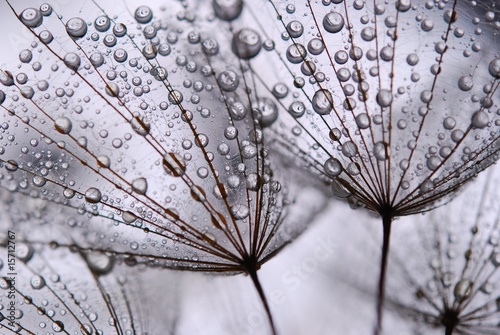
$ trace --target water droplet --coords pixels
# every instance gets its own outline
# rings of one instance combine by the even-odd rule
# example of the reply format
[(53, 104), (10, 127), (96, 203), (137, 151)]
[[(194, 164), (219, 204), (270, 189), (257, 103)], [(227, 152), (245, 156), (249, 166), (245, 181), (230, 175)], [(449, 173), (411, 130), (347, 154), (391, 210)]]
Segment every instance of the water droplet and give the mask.
[(137, 193), (142, 195), (146, 194), (148, 188), (148, 184), (146, 178), (138, 178), (134, 180), (133, 181), (131, 185), (133, 191)]
[(147, 23), (151, 21), (153, 17), (153, 13), (151, 9), (149, 7), (145, 6), (141, 6), (136, 9), (136, 10), (134, 14), (134, 17), (138, 23), (144, 24)]
[(33, 275), (30, 280), (31, 287), (36, 290), (38, 290), (44, 287), (45, 286), (45, 282), (44, 278), (38, 275)]
[(246, 218), (249, 214), (249, 210), (247, 206), (240, 204), (235, 205), (231, 206), (230, 210), (232, 215), (234, 219), (239, 220)]
[(66, 24), (66, 30), (69, 36), (70, 36), (74, 38), (80, 38), (84, 36), (86, 34), (87, 30), (87, 26), (84, 20), (80, 18), (76, 17), (75, 18), (71, 18)]
[(305, 112), (305, 104), (300, 101), (295, 101), (291, 103), (288, 109), (288, 111), (291, 115), (292, 117), (297, 118), (301, 117)]
[(140, 117), (135, 117), (130, 121), (133, 130), (138, 134), (142, 136), (145, 136), (149, 134), (150, 128), (150, 124), (143, 119), (138, 118)]
[(325, 173), (329, 176), (334, 178), (341, 174), (343, 169), (342, 165), (338, 159), (333, 158), (329, 158), (329, 159), (325, 161), (324, 165), (323, 165)]
[(260, 113), (260, 117), (259, 120), (263, 128), (269, 126), (274, 123), (278, 117), (278, 109), (276, 105), (272, 99), (266, 98), (260, 98), (259, 101), (258, 109)]
[(55, 120), (55, 128), (58, 132), (63, 134), (67, 134), (71, 131), (72, 127), (72, 122), (69, 118), (65, 117), (60, 117)]
[(422, 30), (427, 32), (432, 30), (434, 26), (434, 21), (433, 23), (432, 19), (426, 18), (421, 22), (421, 26)]
[(237, 75), (234, 71), (227, 70), (220, 73), (217, 79), (220, 86), (223, 91), (230, 92), (235, 91), (239, 84), (239, 79)]
[(278, 99), (281, 99), (286, 97), (288, 93), (288, 87), (283, 83), (278, 83), (273, 87), (272, 92), (273, 96)]
[(340, 31), (341, 31), (344, 26), (345, 22), (344, 21), (344, 17), (339, 13), (335, 12), (331, 12), (327, 14), (326, 14), (323, 19), (323, 26), (326, 31), (332, 33), (336, 33)]
[(324, 45), (321, 39), (317, 38), (312, 38), (308, 43), (308, 51), (313, 55), (317, 55), (321, 54), (324, 50)]
[(288, 23), (286, 27), (288, 33), (292, 38), (296, 38), (300, 37), (303, 33), (304, 29), (303, 25), (298, 21), (297, 20), (293, 20)]
[(473, 287), (473, 283), (466, 279), (461, 279), (456, 285), (454, 289), (454, 295), (457, 300), (457, 301), (461, 302), (468, 298), (472, 292)]
[(120, 23), (117, 23), (113, 28), (113, 34), (117, 37), (122, 37), (126, 35), (127, 33), (127, 28), (124, 24)]
[(358, 151), (356, 144), (351, 141), (349, 141), (342, 144), (342, 151), (343, 155), (349, 158), (357, 155)]
[(497, 79), (500, 78), (500, 58), (499, 58), (492, 60), (489, 64), (488, 70), (489, 70), (490, 75)]
[(43, 21), (43, 16), (41, 12), (37, 9), (33, 8), (26, 8), (20, 15), (20, 19), (22, 23), (26, 26), (30, 28), (35, 28), (41, 25)]
[(293, 44), (288, 47), (286, 53), (287, 60), (294, 64), (296, 64), (300, 63), (304, 60), (307, 55), (307, 52), (303, 45), (296, 43), (298, 44)]
[(316, 91), (314, 95), (312, 100), (313, 110), (317, 113), (321, 115), (326, 115), (330, 113), (333, 108), (333, 98), (331, 94), (328, 90), (324, 89), (319, 89), (321, 90)]
[(214, 9), (215, 14), (218, 18), (222, 20), (229, 21), (236, 19), (241, 13), (243, 8), (243, 0), (213, 0), (212, 4)]
[(246, 117), (248, 110), (247, 106), (242, 103), (238, 101), (235, 101), (230, 104), (229, 108), (229, 112), (233, 120), (242, 120)]
[(85, 193), (85, 198), (87, 202), (92, 203), (98, 203), (101, 199), (102, 196), (100, 190), (96, 188), (92, 187), (91, 186)]
[(381, 89), (377, 95), (377, 97), (376, 99), (378, 104), (382, 107), (387, 107), (391, 105), (393, 97), (391, 91), (390, 91), (386, 89)]
[(245, 28), (240, 30), (233, 35), (232, 43), (233, 51), (239, 58), (247, 60), (252, 58), (256, 56), (260, 52), (262, 45), (261, 39), (258, 33), (251, 29)]
[(111, 22), (109, 18), (107, 16), (103, 15), (98, 17), (97, 17), (94, 22), (94, 26), (97, 31), (101, 32), (105, 32), (110, 28)]
[(133, 213), (129, 211), (124, 211), (122, 214), (122, 218), (125, 223), (129, 224), (135, 222), (137, 220), (137, 216)]
[(480, 110), (481, 111), (476, 111), (473, 115), (471, 119), (471, 124), (473, 128), (477, 128), (481, 129), (486, 127), (487, 126), (489, 122), (489, 118), (488, 114), (484, 111)]
[(463, 76), (459, 79), (458, 83), (458, 87), (462, 90), (464, 91), (468, 91), (472, 89), (474, 85), (474, 83), (471, 77), (467, 76)]
[(19, 53), (19, 60), (23, 63), (29, 63), (32, 59), (33, 56), (31, 51), (27, 49), (23, 50)]
[(43, 16), (47, 16), (51, 15), (53, 10), (51, 5), (47, 3), (43, 3), (45, 4), (40, 5), (40, 12), (41, 12)]
[(412, 53), (407, 56), (407, 62), (410, 66), (414, 66), (414, 65), (418, 64), (419, 60), (419, 58), (417, 54), (416, 53)]
[(427, 159), (427, 163), (426, 164), (429, 170), (434, 171), (439, 168), (440, 165), (442, 161), (440, 157), (436, 155), (432, 155)]
[(76, 53), (70, 52), (65, 55), (63, 60), (66, 66), (69, 68), (74, 71), (77, 71), (79, 67), (81, 62), (80, 58)]
[(89, 267), (95, 274), (102, 275), (109, 273), (113, 269), (114, 263), (114, 259), (112, 256), (101, 253), (91, 253), (85, 255)]
[(403, 12), (404, 12), (408, 11), (411, 7), (411, 0), (398, 0), (396, 3), (396, 7), (398, 11)]
[(374, 144), (373, 153), (377, 160), (382, 161), (386, 160), (388, 157), (388, 147), (386, 143), (382, 142), (378, 142)]
[(178, 154), (171, 152), (170, 152), (166, 154), (165, 155), (163, 159), (163, 166), (166, 172), (170, 175), (177, 177), (184, 175), (186, 169), (186, 165), (183, 159)]

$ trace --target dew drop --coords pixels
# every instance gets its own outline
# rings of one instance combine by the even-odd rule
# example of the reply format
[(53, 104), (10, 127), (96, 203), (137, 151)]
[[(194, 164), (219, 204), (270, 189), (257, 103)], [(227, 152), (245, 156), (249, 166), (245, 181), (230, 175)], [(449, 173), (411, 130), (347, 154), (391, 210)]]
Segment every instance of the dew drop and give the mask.
[(239, 58), (247, 60), (252, 58), (256, 56), (260, 51), (262, 46), (262, 42), (260, 37), (258, 33), (250, 28), (245, 28), (240, 30), (233, 35), (232, 44), (233, 51)]
[(163, 159), (163, 166), (167, 174), (177, 177), (184, 175), (186, 169), (186, 165), (182, 157), (175, 153), (171, 152), (167, 153), (166, 153)]
[(100, 190), (96, 188), (92, 187), (91, 186), (85, 193), (85, 198), (87, 202), (92, 203), (98, 203), (101, 199), (102, 196)]
[(45, 282), (44, 278), (38, 275), (33, 275), (30, 280), (31, 287), (36, 290), (38, 290), (44, 287), (45, 286)]
[(383, 142), (378, 142), (374, 144), (373, 153), (376, 159), (380, 161), (383, 161), (387, 159), (388, 157), (388, 146)]
[(144, 24), (147, 23), (151, 21), (153, 17), (153, 13), (151, 9), (147, 6), (141, 6), (136, 9), (136, 10), (134, 14), (134, 17), (138, 23)]
[(476, 111), (473, 115), (471, 119), (471, 124), (473, 128), (477, 128), (480, 129), (484, 128), (488, 125), (489, 121), (489, 118), (487, 113), (481, 110), (480, 111)]
[(241, 14), (243, 7), (243, 0), (213, 0), (212, 4), (214, 9), (215, 14), (218, 18), (222, 20), (229, 21), (236, 19)]
[(381, 89), (377, 95), (377, 97), (376, 99), (378, 104), (382, 107), (387, 107), (391, 105), (393, 98), (391, 91), (390, 91), (386, 89)]
[(342, 144), (342, 151), (343, 155), (349, 158), (357, 155), (358, 151), (356, 144), (351, 141), (349, 141)]
[(239, 220), (246, 218), (249, 214), (249, 210), (247, 206), (240, 204), (235, 205), (231, 206), (230, 210), (232, 215), (234, 219)]
[(63, 134), (67, 134), (71, 131), (72, 127), (72, 122), (69, 118), (65, 117), (60, 117), (55, 120), (55, 128), (59, 133)]
[(490, 75), (497, 79), (500, 78), (500, 58), (499, 58), (492, 60), (489, 64), (488, 70), (489, 70)]
[(132, 186), (132, 190), (137, 193), (142, 195), (146, 194), (148, 188), (148, 184), (146, 178), (138, 178), (134, 180), (133, 179), (131, 186)]
[(63, 60), (66, 66), (72, 70), (75, 71), (77, 71), (81, 63), (80, 57), (75, 53), (71, 52), (70, 52), (65, 55)]
[(74, 38), (80, 38), (84, 36), (86, 34), (87, 30), (87, 26), (84, 20), (80, 18), (76, 17), (75, 18), (71, 18), (66, 24), (66, 30), (69, 36), (73, 37)]
[(94, 22), (94, 26), (97, 31), (102, 32), (106, 32), (110, 27), (111, 22), (109, 18), (107, 16), (103, 15), (98, 17), (97, 17)]
[(308, 43), (308, 45), (307, 50), (313, 55), (317, 55), (321, 54), (324, 50), (324, 45), (322, 41), (318, 38), (312, 38)]
[(293, 44), (288, 47), (286, 52), (286, 56), (289, 62), (296, 64), (300, 63), (304, 60), (307, 55), (307, 52), (303, 45), (296, 43), (298, 44)]
[(330, 113), (333, 108), (333, 99), (331, 94), (328, 90), (324, 89), (319, 89), (321, 90), (316, 91), (312, 99), (313, 110), (317, 113), (321, 115), (326, 115)]
[(297, 118), (301, 117), (305, 112), (305, 104), (300, 101), (295, 101), (291, 103), (288, 109), (288, 111), (292, 117)]
[(333, 158), (329, 158), (329, 159), (325, 161), (324, 165), (323, 165), (325, 173), (329, 176), (334, 178), (341, 174), (343, 169), (342, 166), (341, 162), (337, 159)]
[(326, 14), (323, 19), (323, 26), (326, 31), (332, 33), (336, 33), (340, 31), (341, 31), (344, 26), (345, 22), (344, 21), (344, 17), (339, 13), (335, 12), (331, 12), (327, 14)]
[(41, 12), (37, 9), (33, 8), (26, 8), (28, 9), (23, 10), (21, 14), (20, 15), (20, 19), (22, 23), (26, 26), (30, 28), (35, 28), (41, 25), (43, 20), (43, 16)]
[(239, 79), (237, 75), (234, 71), (227, 70), (220, 73), (217, 79), (218, 82), (222, 90), (227, 92), (231, 92), (237, 89), (237, 88), (239, 84)]

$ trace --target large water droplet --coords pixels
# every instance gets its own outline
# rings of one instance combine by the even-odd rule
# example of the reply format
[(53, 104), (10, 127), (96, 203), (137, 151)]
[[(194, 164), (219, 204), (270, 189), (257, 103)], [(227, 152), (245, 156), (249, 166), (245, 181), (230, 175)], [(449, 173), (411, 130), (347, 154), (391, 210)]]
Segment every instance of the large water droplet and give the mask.
[(476, 111), (473, 115), (471, 119), (471, 124), (473, 128), (477, 128), (481, 129), (486, 127), (487, 126), (489, 122), (489, 118), (488, 114), (484, 111), (480, 110), (481, 111)]
[(135, 18), (137, 22), (144, 24), (149, 22), (152, 20), (153, 14), (152, 9), (147, 6), (141, 6), (136, 9), (136, 10), (134, 14), (134, 18)]
[(331, 12), (327, 14), (326, 14), (323, 19), (323, 26), (326, 31), (332, 33), (336, 33), (340, 31), (341, 31), (345, 24), (343, 16), (339, 13), (335, 12)]
[(234, 71), (227, 70), (220, 73), (217, 79), (220, 86), (223, 91), (231, 92), (235, 90), (238, 87), (239, 83), (239, 79), (237, 75)]
[(243, 0), (213, 0), (212, 4), (214, 9), (215, 14), (218, 18), (222, 20), (229, 21), (233, 20), (238, 17), (241, 13), (243, 8)]
[(85, 193), (85, 198), (87, 202), (92, 203), (98, 203), (101, 199), (102, 196), (100, 190), (96, 188), (92, 187), (91, 186)]
[(330, 159), (326, 160), (323, 166), (326, 174), (331, 177), (336, 177), (342, 173), (342, 166), (341, 162), (337, 159), (333, 158), (328, 158)]
[(26, 26), (30, 28), (34, 28), (39, 26), (42, 24), (43, 20), (43, 16), (41, 12), (37, 9), (33, 8), (26, 8), (20, 15), (20, 19), (22, 23)]
[(249, 59), (255, 57), (260, 51), (262, 46), (262, 42), (260, 37), (258, 33), (251, 29), (245, 28), (240, 30), (233, 35), (232, 45), (234, 53), (241, 59)]
[(321, 90), (316, 91), (314, 95), (312, 100), (313, 110), (317, 113), (321, 115), (326, 115), (330, 113), (333, 108), (333, 98), (331, 94), (328, 90), (324, 89), (319, 89)]
[(134, 180), (133, 181), (131, 185), (133, 190), (133, 191), (139, 194), (143, 195), (147, 192), (148, 186), (148, 184), (146, 178), (138, 178)]
[(186, 169), (186, 165), (182, 157), (175, 153), (171, 152), (170, 152), (166, 154), (165, 155), (163, 159), (163, 166), (166, 172), (171, 175), (177, 177), (184, 175)]
[(60, 117), (55, 120), (55, 128), (58, 132), (63, 134), (67, 134), (71, 131), (72, 127), (72, 122), (69, 118), (65, 117)]
[(77, 71), (79, 67), (81, 62), (80, 58), (76, 53), (70, 52), (65, 55), (63, 60), (66, 66), (69, 68), (74, 71)]
[(87, 26), (84, 20), (80, 18), (76, 17), (75, 18), (71, 18), (66, 24), (66, 30), (69, 36), (70, 36), (74, 38), (80, 38), (84, 36), (86, 34), (87, 30)]

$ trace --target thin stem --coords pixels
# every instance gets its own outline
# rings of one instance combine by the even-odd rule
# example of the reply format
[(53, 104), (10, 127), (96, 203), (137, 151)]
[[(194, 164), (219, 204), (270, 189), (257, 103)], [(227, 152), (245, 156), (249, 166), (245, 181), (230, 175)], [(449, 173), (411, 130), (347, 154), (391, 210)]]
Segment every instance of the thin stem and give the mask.
[(454, 325), (447, 325), (445, 331), (445, 335), (452, 335), (455, 327)]
[(393, 214), (391, 210), (382, 211), (383, 234), (382, 257), (381, 261), (379, 281), (378, 286), (377, 309), (377, 316), (376, 327), (373, 335), (380, 335), (382, 328), (382, 319), (385, 290), (386, 271), (387, 267), (389, 250), (391, 227), (393, 218)]
[(268, 319), (271, 329), (272, 335), (278, 335), (275, 325), (267, 299), (260, 282), (258, 278), (257, 271), (254, 269), (248, 271), (248, 275), (249, 274), (256, 289), (262, 302), (267, 315)]

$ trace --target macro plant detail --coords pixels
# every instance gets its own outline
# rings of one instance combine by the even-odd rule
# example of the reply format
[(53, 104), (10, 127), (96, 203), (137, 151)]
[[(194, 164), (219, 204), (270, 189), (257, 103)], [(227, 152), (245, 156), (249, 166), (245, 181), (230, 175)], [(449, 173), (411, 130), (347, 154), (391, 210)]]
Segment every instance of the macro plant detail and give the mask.
[(292, 183), (283, 186), (279, 180), (287, 181), (284, 171), (275, 168), (280, 158), (269, 157), (259, 121), (265, 118), (267, 105), (252, 94), (238, 64), (227, 63), (216, 38), (203, 31), (185, 2), (172, 2), (154, 10), (147, 6), (127, 4), (124, 8), (102, 5), (90, 0), (76, 15), (59, 12), (49, 4), (19, 9), (15, 3), (6, 2), (34, 37), (32, 45), (19, 53), (19, 65), (14, 69), (1, 69), (0, 109), (2, 114), (2, 145), (0, 149), (0, 186), (8, 190), (59, 205), (68, 218), (63, 220), (47, 217), (37, 226), (30, 220), (12, 220), (7, 228), (15, 228), (28, 243), (74, 249), (84, 253), (103, 253), (118, 262), (193, 271), (248, 274), (254, 282), (268, 315), (272, 332), (276, 332), (265, 296), (257, 277), (257, 269), (303, 230), (322, 205), (321, 193), (311, 186), (301, 186), (300, 194)]
[[(29, 5), (5, 1), (33, 37), (32, 44), (19, 52), (17, 64), (0, 67), (0, 191), (6, 195), (7, 218), (0, 218), (2, 230), (15, 229), (31, 251), (49, 247), (62, 254), (71, 251), (88, 262), (93, 256), (111, 266), (122, 263), (139, 269), (160, 268), (229, 274), (244, 273), (250, 276), (262, 301), (273, 334), (277, 333), (269, 304), (257, 276), (257, 270), (300, 234), (324, 205), (323, 184), (329, 185), (335, 196), (346, 199), (352, 208), (366, 208), (381, 217), (384, 230), (377, 302), (377, 322), (374, 333), (380, 335), (392, 222), (399, 217), (425, 212), (449, 201), (462, 186), (498, 160), (500, 55), (498, 51), (498, 10), (494, 1), (342, 1), (269, 1), (259, 0), (167, 1), (163, 4), (121, 1), (83, 1), (67, 8), (61, 3)], [(432, 268), (437, 281), (452, 283), (437, 291), (417, 290), (418, 306), (388, 294), (387, 307), (397, 307), (412, 316), (423, 315), (424, 323), (444, 326), (447, 334), (466, 332), (476, 325), (488, 327), (498, 314), (482, 318), (484, 310), (468, 312), (485, 290), (470, 283), (478, 272), (465, 272), (459, 277), (470, 286), (451, 280), (440, 264)], [(466, 268), (495, 264), (493, 258), (471, 257)], [(25, 202), (37, 208), (28, 214), (18, 211), (15, 205)], [(421, 229), (440, 232), (441, 226), (422, 221)], [(432, 313), (422, 307), (421, 301), (431, 304)], [(65, 304), (63, 297), (55, 294), (54, 299)], [(478, 325), (468, 319), (479, 315)], [(414, 262), (404, 259), (403, 268)], [(491, 214), (490, 207), (479, 211)], [(110, 303), (106, 313), (114, 313)], [(494, 308), (494, 302), (483, 305)]]
[(231, 21), (227, 25), (227, 32), (249, 29), (262, 46), (262, 52), (238, 56), (248, 62), (248, 76), (255, 78), (256, 86), (276, 99), (280, 110), (277, 117), (267, 125), (279, 152), (287, 151), (304, 167), (330, 183), (334, 195), (347, 199), (353, 208), (364, 207), (381, 216), (384, 233), (379, 283), (378, 322), (375, 333), (380, 334), (387, 260), (392, 222), (395, 218), (428, 211), (449, 200), (464, 183), (498, 160), (499, 119), (498, 112), (500, 57), (498, 50), (498, 11), (494, 1), (416, 1), (404, 0), (380, 2), (331, 0), (319, 1), (272, 1), (226, 2), (226, 8), (241, 9), (233, 16), (218, 15), (222, 21)]
[[(137, 305), (132, 303), (130, 294), (126, 288), (127, 284), (125, 277), (119, 278), (110, 274), (112, 267), (111, 258), (102, 254), (86, 255), (76, 252), (69, 253), (62, 249), (39, 248), (17, 241), (18, 261), (15, 265), (16, 269), (15, 283), (9, 275), (9, 265), (6, 258), (2, 258), (2, 277), (0, 281), (0, 290), (9, 294), (2, 295), (1, 301), (5, 306), (0, 318), (1, 329), (4, 334), (34, 334), (44, 332), (68, 334), (119, 334), (147, 332), (142, 321), (137, 319), (138, 315)], [(7, 256), (7, 234), (2, 239), (2, 250)], [(11, 301), (15, 301), (18, 307), (13, 314), (9, 309)], [(65, 262), (70, 262), (74, 265), (70, 269), (63, 266)]]
[[(468, 193), (464, 193), (447, 208), (443, 208), (423, 217), (400, 237), (406, 242), (395, 244), (391, 270), (393, 275), (388, 282), (388, 308), (415, 322), (415, 327), (421, 333), (428, 333), (434, 330), (436, 334), (488, 334), (497, 334), (500, 326), (500, 305), (499, 278), (500, 256), (498, 247), (500, 230), (499, 222), (498, 191), (495, 186), (498, 182), (498, 169), (497, 166), (481, 177), (477, 184), (471, 186)], [(411, 259), (400, 255), (407, 255), (409, 250), (422, 250), (422, 256)], [(428, 229), (424, 229), (425, 225), (431, 225)]]

